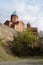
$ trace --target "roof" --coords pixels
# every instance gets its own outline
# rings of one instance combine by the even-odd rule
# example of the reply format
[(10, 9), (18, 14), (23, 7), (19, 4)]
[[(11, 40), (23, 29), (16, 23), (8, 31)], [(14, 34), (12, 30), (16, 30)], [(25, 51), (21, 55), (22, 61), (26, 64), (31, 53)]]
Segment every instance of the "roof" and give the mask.
[(12, 15), (17, 15), (15, 9), (14, 12), (13, 11)]
[(28, 25), (30, 25), (29, 21), (27, 24)]
[(31, 29), (36, 30), (38, 29), (34, 27), (30, 27), (32, 28)]
[(23, 21), (17, 21), (13, 24), (18, 24), (19, 22), (23, 24), (24, 25)]
[(4, 22), (4, 24), (8, 22), (9, 23), (11, 21), (7, 20)]
[(37, 28), (33, 27), (31, 27), (31, 30), (36, 31), (37, 31)]
[(26, 25), (22, 22), (24, 21), (18, 21), (21, 23), (24, 25)]

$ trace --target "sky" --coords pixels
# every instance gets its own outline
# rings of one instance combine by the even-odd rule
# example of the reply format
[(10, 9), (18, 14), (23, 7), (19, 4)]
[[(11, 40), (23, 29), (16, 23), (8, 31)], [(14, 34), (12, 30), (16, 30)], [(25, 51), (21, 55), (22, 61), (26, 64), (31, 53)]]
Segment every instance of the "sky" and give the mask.
[(42, 30), (43, 32), (43, 0), (0, 0), (0, 23), (4, 23), (6, 20), (10, 20), (10, 17), (14, 10), (15, 10), (19, 18), (19, 20), (22, 20), (25, 24), (25, 26), (28, 22), (29, 24), (30, 22), (31, 26), (36, 27), (39, 29), (37, 30)]

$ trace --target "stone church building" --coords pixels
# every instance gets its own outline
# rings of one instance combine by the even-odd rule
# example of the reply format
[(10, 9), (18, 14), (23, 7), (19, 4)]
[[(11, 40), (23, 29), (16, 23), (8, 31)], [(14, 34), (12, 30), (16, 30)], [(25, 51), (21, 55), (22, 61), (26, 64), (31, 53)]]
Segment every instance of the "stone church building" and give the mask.
[(24, 21), (19, 21), (18, 18), (17, 14), (16, 16), (16, 11), (14, 11), (11, 16), (10, 22), (9, 20), (6, 20), (6, 22), (4, 24), (18, 31), (22, 31), (21, 32), (24, 30), (24, 26), (25, 26), (23, 22)]
[[(23, 21), (19, 21), (18, 18), (17, 13), (16, 15), (16, 11), (15, 10), (11, 16), (10, 21), (8, 19), (4, 24), (6, 25), (16, 30), (16, 31), (21, 32), (27, 29), (29, 30), (27, 31), (32, 31), (34, 34), (35, 35), (37, 36), (38, 39), (38, 31), (36, 27), (33, 27), (29, 24), (31, 23), (28, 23), (26, 29), (25, 27), (25, 23), (24, 25)], [(38, 46), (39, 44), (39, 40), (35, 41), (34, 44), (33, 42), (34, 46)]]
[(8, 19), (4, 24), (20, 32), (24, 31), (25, 29), (29, 29), (27, 30), (32, 31), (36, 36), (38, 34), (37, 31), (38, 33), (37, 28), (33, 27), (31, 27), (30, 23), (27, 24), (27, 28), (25, 28), (25, 23), (24, 25), (23, 21), (19, 21), (18, 18), (17, 13), (16, 15), (16, 11), (14, 11), (11, 16), (10, 21)]

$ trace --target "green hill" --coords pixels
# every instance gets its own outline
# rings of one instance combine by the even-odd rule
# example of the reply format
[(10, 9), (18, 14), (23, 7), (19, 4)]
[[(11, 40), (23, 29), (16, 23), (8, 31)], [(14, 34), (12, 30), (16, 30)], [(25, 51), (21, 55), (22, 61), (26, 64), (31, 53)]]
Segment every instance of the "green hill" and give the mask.
[[(3, 42), (0, 38), (0, 61), (9, 61), (18, 60), (18, 57), (14, 56), (11, 54), (10, 55), (10, 51), (9, 51), (7, 47), (8, 47), (7, 43), (3, 43)], [(9, 52), (7, 52), (8, 50)]]
[(4, 25), (5, 24), (0, 24), (0, 61), (4, 61), (5, 59), (5, 61), (18, 60), (18, 57), (12, 55), (8, 47), (9, 45), (9, 43), (8, 42), (13, 40), (14, 38), (15, 35), (16, 37), (17, 32), (13, 29), (9, 27)]

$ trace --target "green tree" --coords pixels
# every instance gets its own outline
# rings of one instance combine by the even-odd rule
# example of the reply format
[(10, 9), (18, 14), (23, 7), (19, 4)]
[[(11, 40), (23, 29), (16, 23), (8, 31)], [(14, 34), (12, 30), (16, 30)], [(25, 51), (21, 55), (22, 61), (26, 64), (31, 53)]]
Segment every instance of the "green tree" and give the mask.
[(31, 47), (32, 49), (34, 41), (38, 38), (33, 34), (33, 32), (26, 30), (26, 31), (19, 33), (18, 34), (14, 41), (13, 42), (13, 47), (12, 47), (14, 51), (14, 53), (15, 51), (17, 55), (23, 55), (21, 54), (26, 55), (27, 55), (29, 50), (29, 47)]

